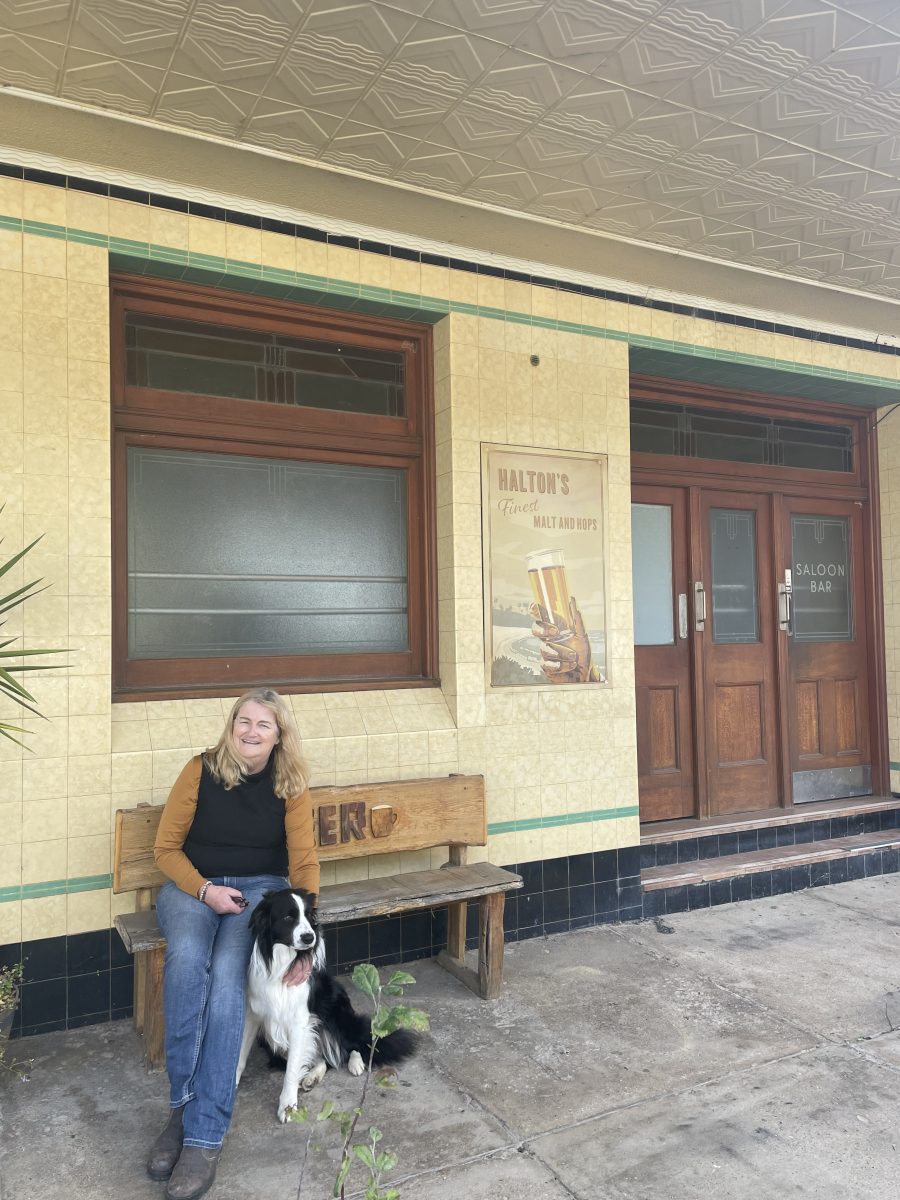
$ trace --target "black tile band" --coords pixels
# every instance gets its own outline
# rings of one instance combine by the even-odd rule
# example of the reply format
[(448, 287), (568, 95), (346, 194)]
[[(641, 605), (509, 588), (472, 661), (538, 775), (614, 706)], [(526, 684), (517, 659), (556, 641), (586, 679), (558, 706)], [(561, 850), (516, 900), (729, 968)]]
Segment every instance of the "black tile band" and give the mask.
[(900, 355), (900, 346), (783, 324), (772, 321), (683, 304), (525, 273), (517, 270), (450, 257), (342, 234), (332, 234), (317, 228), (164, 195), (12, 164), (0, 163), (0, 175), (165, 209), (286, 235), (429, 265), (444, 266), (457, 270), (635, 306), (838, 346), (894, 356)]

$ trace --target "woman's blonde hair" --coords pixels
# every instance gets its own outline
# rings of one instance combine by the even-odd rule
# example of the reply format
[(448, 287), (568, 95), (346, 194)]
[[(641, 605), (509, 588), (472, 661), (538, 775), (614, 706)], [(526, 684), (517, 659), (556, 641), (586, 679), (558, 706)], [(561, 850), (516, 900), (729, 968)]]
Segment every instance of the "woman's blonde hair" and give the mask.
[(213, 748), (204, 752), (203, 759), (212, 776), (227, 790), (236, 786), (245, 775), (244, 764), (236, 749), (234, 741), (234, 724), (243, 705), (249, 702), (255, 702), (269, 709), (274, 715), (278, 730), (278, 738), (271, 755), (273, 770), (273, 791), (283, 800), (300, 794), (307, 788), (309, 772), (302, 754), (299, 735), (291, 712), (284, 700), (277, 692), (268, 688), (256, 688), (245, 693), (235, 701), (220, 739)]

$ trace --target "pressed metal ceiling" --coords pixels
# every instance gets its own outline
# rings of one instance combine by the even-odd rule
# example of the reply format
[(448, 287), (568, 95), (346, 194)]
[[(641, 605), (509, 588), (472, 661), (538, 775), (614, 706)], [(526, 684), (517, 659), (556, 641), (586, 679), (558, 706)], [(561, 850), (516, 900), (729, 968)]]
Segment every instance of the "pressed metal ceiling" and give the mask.
[(357, 4), (326, 0), (0, 0), (0, 81), (4, 86), (215, 136), (219, 138), (568, 225), (900, 300), (900, 0), (482, 0), (372, 0)]

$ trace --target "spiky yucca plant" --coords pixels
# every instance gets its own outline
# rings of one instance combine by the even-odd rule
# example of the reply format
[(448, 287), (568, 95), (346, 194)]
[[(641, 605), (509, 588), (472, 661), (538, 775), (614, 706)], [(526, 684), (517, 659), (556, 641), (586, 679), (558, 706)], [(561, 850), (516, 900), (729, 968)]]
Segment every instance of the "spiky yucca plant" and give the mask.
[[(36, 716), (41, 716), (35, 705), (35, 698), (15, 676), (25, 673), (45, 669), (54, 669), (65, 664), (20, 663), (20, 659), (61, 653), (54, 649), (40, 649), (10, 648), (18, 639), (14, 637), (0, 639), (0, 697), (6, 697)], [(0, 597), (0, 629), (6, 622), (8, 613), (24, 604), (27, 600), (45, 590), (49, 585), (40, 586), (44, 580), (36, 579)], [(0, 579), (25, 557), (42, 538), (38, 537), (23, 549), (0, 565)], [(0, 720), (0, 735), (24, 746), (15, 734), (26, 734), (26, 729)], [(0, 515), (4, 509), (0, 505)]]

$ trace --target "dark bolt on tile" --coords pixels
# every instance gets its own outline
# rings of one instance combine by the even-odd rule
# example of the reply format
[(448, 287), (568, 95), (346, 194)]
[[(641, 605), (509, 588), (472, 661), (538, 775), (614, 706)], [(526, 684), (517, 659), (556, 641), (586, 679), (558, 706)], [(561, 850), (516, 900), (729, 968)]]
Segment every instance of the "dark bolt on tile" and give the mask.
[(883, 874), (882, 865), (882, 856), (880, 851), (864, 854), (865, 866), (865, 874), (867, 878)]
[(813, 841), (819, 841), (828, 840), (832, 837), (830, 819), (824, 819), (822, 820), (817, 820), (812, 823), (813, 833)]
[(900, 849), (893, 848), (882, 852), (882, 873), (893, 873), (900, 870)]
[(688, 887), (684, 886), (679, 887), (669, 888), (665, 890), (666, 900), (666, 914), (675, 914), (688, 911), (689, 907)]
[(791, 888), (792, 892), (803, 892), (803, 888), (808, 888), (810, 884), (809, 863), (804, 863), (799, 866), (792, 866), (791, 871)]
[(639, 876), (641, 867), (640, 862), (640, 846), (620, 848), (617, 852), (617, 877)]
[(737, 902), (751, 899), (751, 877), (747, 875), (734, 876), (731, 880), (731, 894), (733, 902)]
[(710, 905), (715, 906), (730, 903), (732, 898), (731, 893), (731, 879), (718, 879), (710, 882), (709, 886), (710, 896)]
[(755, 899), (772, 896), (772, 883), (771, 872), (760, 872), (750, 875), (751, 891), (751, 898)]
[(765, 850), (774, 848), (777, 843), (777, 831), (775, 827), (769, 827), (758, 830), (758, 846), (759, 850)]
[(831, 884), (841, 883), (848, 880), (848, 860), (845, 858), (839, 858), (829, 861), (829, 875)]
[(723, 857), (737, 854), (739, 851), (739, 844), (738, 833), (731, 833), (719, 835), (719, 855)]
[(794, 826), (790, 825), (776, 827), (775, 831), (776, 835), (776, 846), (780, 847), (785, 846), (793, 845), (795, 840), (795, 831)]
[(608, 880), (594, 884), (594, 910), (597, 914), (618, 910), (618, 887), (615, 880)]
[(718, 857), (719, 853), (719, 839), (718, 835), (710, 835), (698, 839), (698, 855), (700, 859), (705, 859)]
[(772, 887), (771, 895), (775, 896), (790, 893), (792, 889), (791, 884), (791, 878), (789, 869), (771, 871)]
[(569, 865), (569, 885), (573, 888), (580, 885), (593, 883), (593, 857), (591, 853), (571, 856), (568, 861)]
[(618, 879), (618, 867), (617, 854), (615, 850), (607, 850), (593, 853), (593, 877), (595, 883)]
[(643, 914), (645, 918), (651, 918), (657, 916), (664, 915), (665, 911), (665, 889), (657, 889), (652, 891), (647, 891), (643, 893)]
[(710, 890), (709, 883), (702, 883), (688, 886), (688, 904), (691, 911), (710, 907)]
[(738, 853), (747, 853), (759, 850), (758, 835), (758, 830), (745, 830), (738, 833)]
[(657, 866), (656, 844), (649, 844), (641, 847), (641, 855), (640, 864), (642, 870)]
[(858, 880), (866, 877), (865, 864), (865, 856), (861, 854), (853, 854), (848, 859), (848, 880)]
[(543, 861), (543, 891), (549, 892), (568, 887), (569, 881), (568, 858), (563, 857)]
[(804, 822), (794, 826), (794, 838), (795, 844), (806, 844), (813, 841), (813, 824), (810, 822)]
[(696, 861), (699, 859), (699, 853), (698, 838), (681, 840), (677, 843), (678, 863), (684, 863)]
[(848, 821), (847, 817), (832, 817), (830, 823), (830, 838), (839, 838), (848, 836)]
[(674, 842), (656, 843), (656, 866), (667, 866), (676, 864), (678, 861), (678, 843)]
[(594, 910), (594, 884), (584, 884), (570, 889), (570, 915), (573, 920), (580, 917), (593, 916)]

